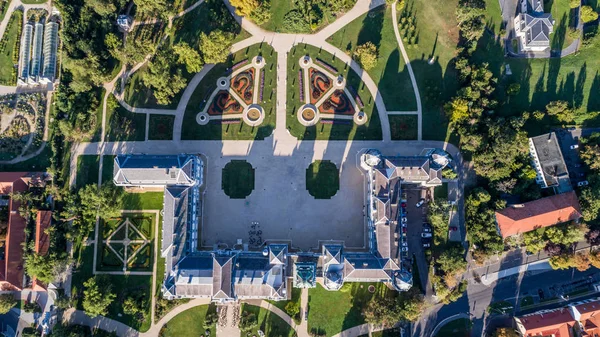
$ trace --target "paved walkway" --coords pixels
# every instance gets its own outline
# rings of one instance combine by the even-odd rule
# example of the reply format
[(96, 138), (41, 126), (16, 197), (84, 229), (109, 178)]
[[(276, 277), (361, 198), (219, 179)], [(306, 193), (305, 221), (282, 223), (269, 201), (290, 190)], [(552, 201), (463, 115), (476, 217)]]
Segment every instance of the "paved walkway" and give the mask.
[(409, 58), (403, 45), (403, 42), (399, 32), (398, 23), (396, 6), (398, 1), (395, 1), (392, 5), (392, 19), (395, 36), (398, 44), (410, 77), (417, 105), (418, 127), (418, 140), (422, 140), (422, 105), (419, 91), (415, 76)]

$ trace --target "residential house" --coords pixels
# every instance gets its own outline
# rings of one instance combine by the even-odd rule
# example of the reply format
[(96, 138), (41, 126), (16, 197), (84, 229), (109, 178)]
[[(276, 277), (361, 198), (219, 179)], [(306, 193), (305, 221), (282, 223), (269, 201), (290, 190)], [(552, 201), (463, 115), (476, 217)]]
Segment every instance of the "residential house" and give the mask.
[(549, 36), (553, 33), (554, 20), (551, 14), (544, 12), (543, 0), (519, 0), (518, 11), (517, 15), (514, 20), (514, 30), (516, 37), (519, 41), (519, 50), (522, 52), (540, 52), (549, 49), (551, 41)]
[(22, 290), (26, 285), (26, 281), (24, 273), (23, 253), (23, 249), (22, 245), (26, 239), (25, 232), (27, 225), (26, 220), (19, 213), (20, 202), (11, 198), (11, 194), (27, 191), (32, 186), (37, 185), (45, 180), (45, 174), (41, 173), (19, 172), (0, 172), (0, 206), (2, 206), (2, 212), (8, 213), (6, 230), (6, 234), (4, 238), (0, 237), (0, 289), (5, 289)]
[(495, 212), (497, 228), (498, 233), (504, 238), (528, 232), (541, 227), (547, 227), (570, 221), (578, 221), (582, 216), (576, 192), (572, 191), (565, 193), (559, 194), (529, 202), (521, 204), (511, 205)]
[(572, 303), (566, 307), (548, 310), (542, 310), (531, 314), (515, 317), (514, 319), (518, 333), (523, 337), (544, 336), (567, 337), (574, 337), (578, 336), (587, 337), (595, 337), (600, 335), (600, 297)]

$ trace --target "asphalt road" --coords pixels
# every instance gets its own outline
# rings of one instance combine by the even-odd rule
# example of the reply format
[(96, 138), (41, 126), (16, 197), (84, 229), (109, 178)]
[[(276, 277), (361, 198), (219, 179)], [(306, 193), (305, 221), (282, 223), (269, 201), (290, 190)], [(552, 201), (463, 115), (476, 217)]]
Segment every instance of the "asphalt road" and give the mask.
[[(415, 206), (424, 193), (425, 193), (423, 189), (418, 189), (407, 189), (403, 190), (407, 193), (407, 234), (409, 253), (409, 257), (413, 255), (416, 260), (419, 276), (421, 283), (422, 289), (425, 289), (426, 296), (430, 296), (434, 293), (428, 283), (429, 265), (425, 259), (424, 251), (423, 251), (421, 234), (423, 230), (423, 222), (426, 221), (426, 206), (422, 206), (420, 209)], [(412, 286), (418, 287), (417, 283)], [(415, 273), (414, 269), (412, 272)]]
[[(521, 298), (535, 292), (539, 289), (557, 285), (557, 279), (562, 284), (600, 273), (598, 269), (592, 268), (582, 273), (575, 270), (550, 271), (532, 275), (520, 275), (500, 280), (489, 287), (470, 281), (467, 291), (457, 302), (446, 305), (438, 305), (431, 308), (423, 315), (421, 320), (413, 325), (413, 337), (429, 337), (436, 325), (444, 319), (460, 313), (469, 313), (474, 323), (471, 336), (481, 337), (489, 319), (486, 315), (487, 308), (491, 303), (499, 301), (506, 301), (516, 305)], [(565, 301), (552, 306), (557, 307), (565, 305), (569, 302)]]

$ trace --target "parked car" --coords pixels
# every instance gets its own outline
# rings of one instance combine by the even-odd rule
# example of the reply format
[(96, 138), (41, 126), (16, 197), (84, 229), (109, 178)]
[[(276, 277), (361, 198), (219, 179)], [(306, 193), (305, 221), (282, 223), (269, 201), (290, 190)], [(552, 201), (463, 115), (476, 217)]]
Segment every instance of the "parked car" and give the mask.
[(456, 231), (459, 229), (455, 226), (450, 226), (449, 229), (451, 231)]
[(578, 181), (577, 186), (581, 187), (584, 186), (586, 186), (590, 183), (586, 180), (580, 182), (579, 183)]
[(407, 228), (405, 227), (402, 228), (402, 233), (407, 233)]
[(430, 248), (431, 246), (431, 244), (429, 243), (424, 243), (422, 244), (423, 248)]
[(402, 208), (404, 208), (408, 205), (407, 204), (406, 202), (402, 202), (401, 205)]
[(408, 252), (408, 248), (406, 247), (402, 247), (401, 250), (403, 252)]
[(431, 238), (432, 236), (432, 234), (430, 233), (423, 233), (421, 234), (422, 238)]
[(308, 319), (308, 309), (305, 310), (305, 315), (304, 316), (306, 322)]
[(427, 227), (424, 227), (423, 230), (424, 233), (430, 233), (432, 232), (431, 228)]
[(407, 211), (405, 207), (401, 207), (401, 210), (402, 214), (407, 214)]
[(417, 204), (416, 205), (417, 208), (419, 208), (425, 203), (425, 199), (421, 198)]
[(407, 223), (407, 217), (403, 216), (401, 219), (402, 224), (403, 223)]
[(408, 246), (407, 242), (404, 241), (401, 243), (402, 247), (407, 247)]
[(579, 148), (579, 145), (577, 144), (573, 144), (575, 145), (571, 145), (570, 148), (571, 149), (573, 150)]
[(401, 226), (403, 227), (407, 227), (407, 222), (401, 222)]

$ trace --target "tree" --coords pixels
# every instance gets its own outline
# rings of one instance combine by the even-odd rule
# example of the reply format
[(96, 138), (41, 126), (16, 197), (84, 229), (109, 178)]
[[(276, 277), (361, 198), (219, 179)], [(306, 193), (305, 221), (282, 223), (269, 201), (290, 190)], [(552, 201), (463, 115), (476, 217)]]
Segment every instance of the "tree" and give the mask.
[(542, 250), (546, 246), (546, 242), (544, 239), (544, 231), (543, 227), (538, 229), (534, 230), (523, 234), (523, 242), (526, 247), (527, 251), (533, 253), (537, 253)]
[(437, 260), (440, 270), (445, 274), (456, 275), (462, 273), (466, 268), (467, 264), (464, 258), (464, 248), (461, 246), (455, 245), (450, 248), (443, 251)]
[(594, 250), (589, 253), (588, 257), (590, 264), (596, 268), (600, 268), (600, 251), (598, 250)]
[(181, 68), (174, 71), (172, 70), (172, 66), (175, 62), (176, 55), (171, 50), (164, 48), (159, 51), (149, 63), (148, 70), (147, 72), (143, 73), (142, 78), (144, 85), (153, 89), (153, 93), (158, 103), (164, 105), (170, 104), (172, 98), (184, 88), (186, 87), (187, 81), (182, 75)]
[(269, 21), (271, 17), (270, 6), (270, 1), (266, 0), (264, 0), (256, 9), (251, 12), (249, 16), (256, 24), (261, 25)]
[(27, 274), (33, 277), (46, 284), (54, 281), (57, 270), (60, 270), (61, 264), (65, 262), (65, 259), (59, 259), (55, 254), (51, 254), (41, 255), (36, 253), (32, 253), (25, 256), (25, 267)]
[(590, 265), (589, 255), (587, 253), (583, 252), (579, 252), (574, 255), (573, 262), (575, 269), (576, 267), (578, 271), (584, 271), (588, 269), (589, 269)]
[(226, 32), (219, 30), (214, 30), (208, 35), (201, 33), (200, 38), (200, 50), (202, 54), (204, 63), (207, 64), (213, 64), (222, 63), (226, 61), (228, 57), (231, 46), (233, 42), (234, 36), (232, 33)]
[(446, 113), (449, 117), (450, 123), (454, 123), (462, 121), (469, 117), (469, 101), (463, 98), (459, 97), (455, 97), (452, 101), (449, 102), (444, 105), (444, 109)]
[(1, 295), (0, 296), (0, 314), (5, 314), (9, 312), (11, 308), (13, 308), (17, 303), (12, 294), (3, 294)]
[(147, 15), (155, 17), (160, 17), (165, 18), (168, 14), (168, 9), (169, 3), (165, 0), (134, 0), (135, 5), (136, 4), (138, 12), (144, 15)]
[[(236, 13), (241, 16), (249, 16), (252, 12), (258, 8), (259, 4), (258, 0), (231, 0), (230, 3), (232, 6), (236, 8)], [(265, 0), (263, 1), (267, 1), (269, 0)]]
[(79, 196), (82, 216), (86, 219), (92, 219), (95, 221), (96, 216), (105, 219), (113, 218), (119, 216), (121, 212), (123, 194), (122, 189), (117, 188), (112, 184), (106, 184), (98, 188), (96, 184), (88, 184), (78, 191)]
[(377, 298), (370, 301), (367, 306), (363, 309), (363, 313), (366, 322), (376, 325), (382, 324), (386, 326), (393, 324), (399, 320), (401, 316), (399, 308), (396, 302), (393, 298), (384, 297), (382, 298)]
[(365, 70), (370, 70), (376, 65), (378, 56), (378, 52), (376, 46), (370, 41), (358, 46), (354, 52), (353, 57), (361, 66)]
[(561, 245), (550, 242), (548, 242), (545, 247), (544, 249), (546, 253), (550, 256), (554, 256), (559, 255), (562, 253), (562, 247)]
[(581, 4), (581, 0), (571, 0), (569, 1), (570, 7), (571, 8), (578, 8)]
[(118, 10), (112, 0), (86, 0), (85, 5), (88, 6), (95, 12), (101, 16), (107, 16), (112, 14), (116, 12)]
[(508, 96), (513, 96), (517, 95), (520, 91), (521, 87), (519, 83), (511, 83), (508, 87), (506, 92)]
[(311, 31), (310, 23), (306, 20), (304, 15), (297, 9), (293, 9), (286, 13), (283, 20), (283, 29), (285, 32), (306, 33)]
[(552, 268), (556, 270), (568, 269), (573, 267), (575, 266), (573, 256), (567, 253), (559, 255), (555, 256), (554, 256), (549, 259), (549, 263)]
[(572, 122), (575, 117), (575, 113), (573, 109), (569, 108), (569, 104), (565, 101), (552, 101), (546, 105), (546, 109), (548, 114), (556, 117), (559, 121), (564, 122)]
[(520, 337), (520, 336), (514, 329), (508, 328), (497, 328), (494, 332), (492, 336), (493, 337)]
[(247, 311), (243, 311), (243, 312), (240, 319), (239, 326), (240, 330), (245, 331), (249, 331), (257, 327), (258, 325), (258, 320), (255, 314)]
[(590, 6), (586, 5), (581, 7), (581, 18), (584, 23), (587, 23), (598, 20), (598, 13)]
[(285, 305), (285, 311), (290, 317), (294, 317), (300, 313), (300, 303), (291, 301)]
[(99, 279), (98, 275), (89, 279), (83, 284), (85, 288), (83, 299), (83, 307), (86, 314), (93, 318), (100, 315), (106, 315), (108, 311), (108, 308), (116, 297), (116, 295), (110, 291), (113, 289), (110, 285), (105, 284), (104, 279)]
[(579, 198), (583, 216), (584, 220), (589, 222), (597, 219), (600, 213), (600, 177), (595, 174), (588, 176), (589, 185), (581, 190), (581, 193)]
[(177, 43), (173, 48), (174, 52), (178, 57), (178, 63), (185, 65), (188, 73), (196, 73), (200, 71), (202, 67), (202, 60), (199, 54), (196, 50), (192, 48), (185, 42)]

